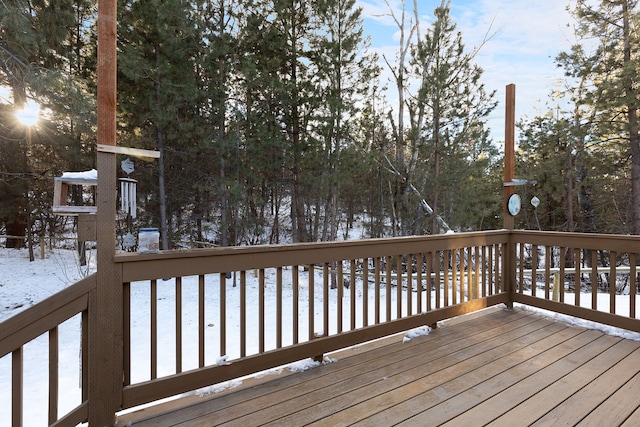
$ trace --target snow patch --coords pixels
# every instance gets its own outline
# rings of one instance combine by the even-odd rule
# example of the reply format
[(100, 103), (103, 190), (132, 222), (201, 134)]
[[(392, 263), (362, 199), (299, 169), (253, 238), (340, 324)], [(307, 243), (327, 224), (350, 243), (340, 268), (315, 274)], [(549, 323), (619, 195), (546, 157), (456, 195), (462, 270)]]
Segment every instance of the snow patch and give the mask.
[(243, 382), (239, 380), (232, 380), (197, 390), (194, 392), (196, 396), (200, 397), (204, 397), (222, 392), (226, 390), (235, 388), (240, 386)]
[(97, 180), (97, 171), (96, 169), (92, 169), (88, 171), (76, 172), (63, 172), (62, 177), (64, 179), (76, 179), (93, 180)]
[(422, 336), (428, 336), (432, 329), (430, 327), (426, 326), (422, 326), (408, 331), (403, 339), (404, 344), (405, 343), (411, 341), (411, 340)]
[(588, 329), (598, 330), (606, 334), (618, 337), (635, 341), (640, 341), (640, 333), (622, 329), (611, 326), (573, 317), (539, 308), (516, 303), (513, 306), (522, 310), (534, 312), (543, 316), (554, 319), (554, 320), (576, 326), (582, 327)]
[(302, 372), (319, 366), (325, 364), (333, 363), (338, 360), (324, 356), (322, 362), (311, 359), (305, 359), (288, 365), (289, 370), (294, 373)]
[(228, 355), (223, 355), (216, 360), (216, 365), (221, 366), (232, 365), (230, 364), (232, 363), (227, 361), (228, 357)]

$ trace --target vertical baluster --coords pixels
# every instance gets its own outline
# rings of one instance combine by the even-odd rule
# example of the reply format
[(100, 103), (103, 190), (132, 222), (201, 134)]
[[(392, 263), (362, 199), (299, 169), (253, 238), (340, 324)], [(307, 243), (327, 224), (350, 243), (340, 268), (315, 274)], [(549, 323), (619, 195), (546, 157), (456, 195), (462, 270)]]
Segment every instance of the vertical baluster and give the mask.
[[(453, 305), (457, 304), (457, 292), (458, 294), (457, 287), (457, 251), (458, 250), (454, 249), (450, 251), (451, 279), (451, 293), (452, 301), (451, 301)], [(448, 263), (445, 267), (445, 272), (447, 272), (449, 268)], [(448, 306), (447, 302), (445, 300), (445, 306)]]
[(523, 294), (524, 290), (524, 274), (525, 246), (527, 246), (523, 243), (522, 242), (519, 246), (519, 293)]
[(259, 352), (262, 353), (265, 351), (265, 284), (265, 270), (260, 268), (259, 273), (258, 295), (259, 303)]
[(396, 293), (396, 319), (402, 318), (402, 312), (403, 290), (403, 259), (402, 255), (396, 255), (396, 280), (397, 284)]
[(532, 255), (532, 259), (531, 280), (532, 296), (536, 298), (537, 282), (537, 275), (538, 253), (538, 245), (531, 245)]
[(380, 323), (381, 301), (380, 294), (381, 276), (380, 261), (380, 257), (374, 257), (374, 285), (375, 307), (375, 323), (376, 325)]
[(12, 352), (12, 383), (11, 387), (12, 397), (12, 426), (22, 426), (23, 412), (23, 348), (21, 347)]
[(481, 274), (481, 278), (482, 296), (485, 297), (489, 296), (491, 294), (490, 287), (490, 275), (491, 271), (490, 264), (491, 266), (490, 259), (488, 253), (491, 247), (484, 245), (481, 248), (481, 257), (480, 262)]
[(548, 300), (550, 299), (550, 279), (551, 273), (550, 275), (551, 253), (551, 249), (549, 246), (545, 246), (545, 299)]
[(330, 301), (329, 292), (330, 268), (330, 264), (325, 262), (323, 265), (323, 336), (329, 336), (329, 307)]
[(337, 291), (338, 295), (337, 300), (337, 332), (340, 333), (343, 331), (343, 308), (344, 288), (343, 265), (341, 259), (337, 264)]
[(616, 314), (616, 295), (617, 287), (616, 289), (617, 266), (617, 252), (611, 250), (610, 255), (610, 271), (609, 280), (610, 302), (610, 313)]
[(422, 301), (424, 292), (423, 291), (423, 258), (424, 254), (419, 252), (416, 256), (416, 275), (417, 297), (417, 312), (418, 314), (423, 312), (423, 303)]
[(352, 259), (350, 262), (350, 326), (351, 330), (356, 329), (356, 273), (357, 275), (356, 266), (356, 260)]
[(183, 335), (182, 328), (182, 277), (175, 277), (175, 344), (176, 352), (175, 356), (176, 364), (176, 373), (182, 372), (183, 347), (182, 342)]
[(597, 250), (592, 250), (591, 253), (591, 291), (592, 295), (591, 306), (592, 309), (597, 310), (598, 288), (598, 270), (597, 272), (598, 264), (597, 255)]
[(247, 327), (247, 323), (246, 290), (246, 271), (242, 270), (240, 273), (240, 341), (240, 357), (246, 357)]
[(362, 276), (363, 288), (362, 290), (363, 294), (362, 323), (364, 327), (368, 326), (368, 321), (369, 309), (368, 302), (369, 296), (368, 292), (369, 284), (369, 267), (368, 258), (362, 258), (362, 270), (363, 278)]
[(457, 283), (458, 298), (457, 303), (463, 303), (465, 299), (464, 273), (465, 265), (465, 250), (461, 248), (453, 251), (455, 255), (455, 261), (453, 264), (455, 271), (455, 275)]
[[(227, 344), (227, 328), (226, 323), (227, 317), (226, 313), (227, 309), (227, 300), (226, 296), (227, 280), (227, 273), (220, 273), (220, 290), (219, 288), (220, 295), (219, 299), (220, 323), (220, 327), (219, 331), (220, 337), (220, 357), (227, 354), (226, 342)], [(203, 298), (203, 314), (204, 312), (204, 296)], [(204, 293), (204, 287), (203, 289), (203, 295)], [(203, 349), (204, 352), (204, 346)]]
[[(438, 251), (434, 252), (434, 265), (433, 267), (436, 273), (435, 293), (436, 295), (436, 308), (441, 308), (441, 287), (444, 294), (444, 303), (446, 307), (449, 301), (448, 294), (448, 283), (447, 285), (448, 277), (448, 250), (441, 251), (443, 252)], [(443, 276), (442, 278), (443, 286), (441, 286), (441, 270), (443, 270)], [(443, 261), (443, 265), (440, 261), (442, 255)]]
[(475, 246), (475, 257), (474, 268), (470, 276), (470, 280), (473, 284), (474, 294), (474, 298), (478, 298), (481, 296), (485, 296), (484, 289), (481, 293), (480, 288), (482, 283), (483, 283), (480, 279), (480, 275), (481, 261), (482, 261), (480, 252), (484, 250), (484, 247), (479, 247)]
[(282, 306), (283, 302), (282, 300), (283, 296), (282, 281), (282, 267), (277, 267), (276, 274), (276, 348), (282, 348), (282, 313), (283, 309)]
[(464, 248), (460, 248), (459, 265), (460, 263), (459, 271), (460, 293), (460, 304), (471, 299), (470, 285), (468, 280), (469, 276), (469, 269), (471, 265), (471, 247), (466, 247)]
[[(468, 261), (468, 257), (467, 248), (459, 248), (459, 255), (458, 271), (459, 283), (459, 290), (460, 294), (459, 301), (461, 303), (465, 302), (465, 293), (466, 288), (465, 283), (465, 273), (467, 266)], [(468, 292), (466, 298), (469, 298)]]
[(575, 287), (574, 285), (575, 293), (575, 305), (580, 307), (581, 303), (580, 301), (581, 297), (581, 274), (580, 249), (574, 249), (574, 257), (575, 279)]
[(392, 260), (391, 256), (386, 256), (386, 267), (385, 265), (386, 271), (386, 285), (385, 283), (386, 291), (386, 316), (385, 321), (388, 322), (391, 320), (391, 290), (392, 264), (391, 260)]
[[(123, 381), (125, 386), (131, 384), (131, 284), (127, 282), (123, 284), (123, 364), (124, 376)], [(83, 335), (88, 333), (88, 323), (84, 325)], [(83, 351), (86, 347), (87, 342), (83, 341)], [(82, 315), (88, 318), (86, 311)], [(83, 369), (83, 373), (87, 370)]]
[[(83, 402), (88, 400), (88, 351), (88, 337), (89, 319), (88, 310), (83, 310), (81, 318), (82, 325), (81, 334), (81, 369), (82, 399)], [(130, 369), (125, 370), (125, 376), (129, 375), (130, 379)], [(131, 353), (125, 352), (125, 357), (130, 354)], [(129, 329), (125, 329), (126, 332)]]
[(315, 270), (315, 266), (311, 263), (308, 267), (308, 339), (310, 340), (314, 339), (315, 335)]
[(476, 286), (474, 284), (474, 265), (477, 265), (477, 247), (468, 247), (467, 277), (468, 297), (470, 301), (477, 298)]
[(630, 300), (629, 309), (630, 307), (629, 315), (632, 319), (636, 317), (636, 295), (637, 291), (636, 272), (637, 255), (634, 253), (629, 254), (630, 270), (630, 278), (629, 276), (630, 284), (630, 289), (629, 296)]
[(410, 316), (413, 314), (413, 273), (413, 254), (407, 254), (407, 290), (406, 288), (407, 296), (407, 315)]
[[(198, 278), (198, 367), (204, 367), (205, 363), (205, 275), (199, 275)], [(220, 275), (220, 281), (221, 289), (223, 286), (223, 281), (226, 276), (224, 273)]]
[(560, 253), (559, 258), (560, 261), (559, 272), (560, 277), (558, 282), (560, 287), (559, 292), (559, 301), (564, 302), (565, 275), (565, 258), (567, 249), (562, 247), (559, 248)]
[(486, 258), (483, 264), (483, 269), (486, 269), (486, 278), (484, 275), (482, 279), (486, 282), (487, 295), (493, 295), (497, 293), (495, 287), (493, 271), (493, 263), (494, 255), (493, 251), (494, 245), (489, 245), (491, 246), (486, 247)]
[(297, 344), (299, 340), (299, 267), (299, 265), (292, 266), (292, 300), (292, 330), (293, 344)]
[(58, 360), (58, 350), (59, 346), (58, 335), (58, 327), (55, 327), (49, 331), (49, 386), (48, 421), (50, 425), (57, 421), (58, 415), (58, 381), (59, 377)]
[(151, 379), (157, 379), (157, 371), (158, 333), (158, 324), (157, 301), (157, 280), (153, 279), (150, 285), (150, 300), (151, 342), (150, 357)]
[(494, 278), (495, 276), (494, 291), (495, 293), (499, 293), (505, 291), (503, 283), (504, 278), (502, 270), (503, 263), (502, 257), (505, 253), (504, 248), (507, 246), (502, 244), (498, 244), (495, 246), (494, 269)]
[(432, 285), (434, 279), (435, 281), (435, 275), (433, 279), (431, 274), (434, 274), (434, 265), (433, 258), (436, 254), (429, 252), (426, 255), (426, 268), (425, 272), (426, 294), (426, 311), (431, 311), (432, 307)]
[(471, 296), (469, 290), (469, 284), (467, 280), (468, 273), (471, 261), (471, 255), (470, 248), (459, 248), (459, 275), (460, 303), (470, 300)]

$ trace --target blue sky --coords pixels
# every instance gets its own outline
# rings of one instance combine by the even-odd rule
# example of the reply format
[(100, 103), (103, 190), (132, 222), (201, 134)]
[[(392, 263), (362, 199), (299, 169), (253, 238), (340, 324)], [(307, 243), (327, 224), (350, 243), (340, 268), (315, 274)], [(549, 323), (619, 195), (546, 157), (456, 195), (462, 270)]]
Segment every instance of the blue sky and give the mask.
[[(476, 63), (484, 69), (483, 81), (488, 90), (497, 90), (498, 106), (488, 120), (494, 140), (502, 141), (504, 137), (504, 109), (505, 85), (512, 83), (516, 84), (516, 121), (524, 116), (533, 117), (540, 111), (547, 111), (548, 107), (555, 108), (558, 102), (549, 100), (549, 94), (560, 87), (563, 76), (563, 71), (555, 66), (554, 59), (558, 53), (568, 50), (573, 42), (572, 18), (566, 10), (569, 0), (450, 0), (451, 14), (462, 34), (463, 41), (468, 49), (480, 44), (487, 33), (493, 34), (492, 38), (484, 45), (476, 59)], [(384, 0), (357, 0), (362, 9), (365, 20), (365, 32), (371, 36), (372, 47), (391, 61), (395, 58), (395, 53), (398, 48), (399, 34), (398, 27), (390, 16), (389, 7)], [(440, 0), (417, 0), (423, 35), (432, 19), (433, 10), (441, 4)], [(402, 0), (386, 0), (397, 12), (401, 7)], [(413, 0), (407, 0), (407, 16), (413, 15)], [(388, 95), (393, 106), (394, 93), (392, 89)]]

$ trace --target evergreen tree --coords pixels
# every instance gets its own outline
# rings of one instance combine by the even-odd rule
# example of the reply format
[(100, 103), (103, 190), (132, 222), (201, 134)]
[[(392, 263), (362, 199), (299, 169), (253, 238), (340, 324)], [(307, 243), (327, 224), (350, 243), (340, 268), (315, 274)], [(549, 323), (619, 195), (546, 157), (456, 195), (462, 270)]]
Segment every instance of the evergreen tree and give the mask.
[[(623, 232), (640, 234), (640, 142), (638, 120), (638, 110), (640, 103), (638, 72), (640, 64), (638, 31), (635, 30), (639, 21), (638, 2), (627, 0), (590, 2), (579, 0), (572, 11), (577, 20), (577, 34), (581, 42), (572, 47), (571, 51), (558, 55), (558, 63), (565, 68), (567, 76), (577, 79), (582, 89), (574, 99), (588, 121), (585, 125), (591, 131), (586, 140), (591, 151), (598, 151), (607, 158), (612, 153), (616, 153), (618, 163), (617, 184), (607, 187), (613, 189), (623, 187), (631, 190), (631, 199), (625, 198), (618, 207), (629, 226)], [(581, 209), (596, 209), (584, 196), (581, 200)], [(605, 177), (611, 178), (611, 170)]]
[[(184, 187), (193, 166), (186, 155), (188, 147), (193, 144), (197, 127), (198, 97), (200, 78), (197, 74), (194, 56), (199, 51), (201, 38), (196, 33), (197, 28), (193, 20), (193, 4), (179, 0), (135, 0), (130, 2), (122, 1), (119, 8), (121, 17), (119, 68), (119, 90), (122, 122), (127, 133), (126, 144), (160, 151), (160, 158), (156, 164), (144, 165), (143, 173), (142, 192), (156, 196), (145, 199), (156, 203), (146, 205), (147, 218), (142, 221), (160, 226), (163, 250), (171, 247), (174, 233), (179, 230), (185, 212), (190, 206), (190, 193)], [(152, 178), (157, 173), (157, 180)]]
[[(86, 144), (91, 138), (94, 117), (91, 113), (92, 98), (90, 81), (93, 75), (93, 52), (90, 47), (92, 27), (90, 23), (95, 20), (95, 11), (91, 4), (84, 1), (59, 0), (45, 1), (36, 0), (24, 2), (6, 1), (0, 7), (0, 85), (11, 90), (12, 105), (2, 99), (1, 138), (12, 142), (0, 145), (0, 199), (12, 202), (0, 203), (0, 217), (9, 235), (24, 236), (26, 231), (31, 234), (34, 212), (39, 220), (37, 232), (43, 233), (47, 226), (54, 228), (56, 221), (50, 210), (51, 202), (52, 177), (69, 168), (89, 167), (93, 162), (79, 159), (89, 150)], [(48, 111), (48, 117), (27, 130), (15, 120), (14, 111), (23, 108), (29, 97)], [(7, 246), (21, 246), (25, 241), (8, 239)], [(47, 160), (40, 162), (42, 154)]]
[[(289, 192), (285, 183), (289, 178), (286, 154), (287, 139), (281, 121), (284, 114), (284, 100), (287, 94), (281, 75), (285, 66), (284, 62), (286, 47), (283, 41), (282, 28), (270, 16), (273, 8), (265, 2), (251, 8), (251, 12), (247, 14), (245, 24), (241, 26), (238, 41), (240, 54), (238, 64), (238, 99), (241, 100), (242, 111), (236, 118), (234, 125), (241, 132), (240, 138), (242, 161), (241, 171), (245, 184), (246, 210), (247, 214), (245, 222), (249, 228), (255, 230), (254, 235), (269, 227), (270, 231), (266, 241), (270, 243), (280, 243), (281, 222), (280, 211)], [(270, 223), (266, 223), (268, 215), (272, 218)]]
[[(340, 187), (344, 190), (350, 187), (355, 175), (361, 175), (359, 169), (342, 152), (352, 144), (358, 144), (353, 140), (358, 136), (355, 132), (356, 118), (360, 113), (360, 106), (365, 98), (369, 96), (369, 82), (376, 79), (379, 72), (375, 57), (367, 54), (367, 43), (363, 35), (362, 9), (355, 7), (355, 0), (334, 0), (315, 3), (314, 13), (318, 29), (311, 39), (312, 63), (315, 87), (322, 95), (314, 112), (316, 120), (315, 131), (324, 148), (320, 163), (322, 167), (320, 180), (324, 206), (318, 203), (316, 213), (324, 212), (324, 221), (321, 240), (336, 240), (341, 215), (339, 205)], [(342, 200), (353, 202), (353, 195), (350, 191), (343, 195)]]
[[(432, 216), (432, 224), (420, 224), (420, 215), (416, 217), (412, 228), (414, 233), (420, 233), (425, 229), (435, 233), (448, 229), (449, 218), (454, 219), (454, 212), (462, 212), (473, 208), (474, 199), (460, 199), (460, 189), (471, 175), (482, 180), (488, 165), (486, 159), (492, 158), (495, 152), (490, 143), (484, 122), (497, 103), (493, 99), (494, 93), (487, 93), (480, 80), (483, 70), (473, 62), (477, 50), (467, 52), (462, 41), (462, 36), (451, 19), (449, 1), (444, 1), (435, 11), (435, 20), (425, 35), (414, 48), (411, 62), (413, 74), (421, 81), (417, 94), (407, 102), (411, 127), (407, 136), (409, 157), (405, 185), (419, 195), (417, 202), (423, 206), (422, 212)], [(456, 223), (457, 228), (469, 229), (472, 224)], [(406, 188), (404, 194), (410, 193)]]

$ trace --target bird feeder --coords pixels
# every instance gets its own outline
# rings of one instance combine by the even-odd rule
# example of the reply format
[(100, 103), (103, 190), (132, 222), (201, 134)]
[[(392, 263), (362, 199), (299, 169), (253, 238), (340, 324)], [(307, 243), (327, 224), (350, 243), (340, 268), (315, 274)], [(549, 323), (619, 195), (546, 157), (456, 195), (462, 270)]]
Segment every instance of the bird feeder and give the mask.
[(54, 197), (52, 210), (54, 214), (60, 215), (77, 216), (81, 214), (93, 214), (97, 213), (97, 207), (88, 205), (76, 206), (69, 204), (69, 186), (81, 186), (83, 195), (87, 191), (94, 191), (90, 189), (97, 186), (97, 171), (93, 169), (89, 171), (79, 172), (64, 172), (61, 177), (54, 177)]

